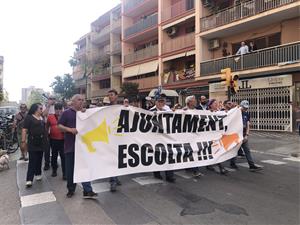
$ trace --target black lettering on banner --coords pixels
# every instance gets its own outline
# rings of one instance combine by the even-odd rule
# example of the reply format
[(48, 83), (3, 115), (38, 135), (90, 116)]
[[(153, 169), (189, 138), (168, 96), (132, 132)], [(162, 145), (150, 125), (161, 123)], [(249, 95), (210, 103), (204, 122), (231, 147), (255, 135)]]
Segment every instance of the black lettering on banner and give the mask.
[(141, 161), (142, 165), (147, 166), (151, 165), (153, 162), (153, 156), (148, 155), (151, 153), (153, 154), (153, 149), (152, 145), (148, 144), (144, 144), (143, 146), (142, 144), (141, 151)]
[(224, 130), (223, 118), (219, 120), (219, 130)]
[(158, 117), (159, 132), (159, 133), (163, 133), (164, 132), (162, 118), (163, 114), (159, 114)]
[(128, 151), (129, 156), (133, 157), (132, 158), (128, 160), (128, 165), (131, 167), (135, 167), (139, 165), (139, 155), (134, 151), (138, 151), (139, 150), (139, 146), (136, 144), (131, 144), (130, 146), (129, 144)]
[(162, 144), (157, 144), (155, 147), (155, 161), (157, 165), (163, 165), (166, 161), (166, 157), (167, 153), (164, 145)]
[(130, 132), (136, 132), (137, 130), (139, 118), (139, 113), (137, 112), (135, 112), (133, 118), (132, 127), (130, 128)]
[(175, 159), (173, 158), (174, 154), (173, 150), (172, 149), (172, 144), (167, 144), (168, 154), (169, 152), (168, 157), (168, 162), (169, 164), (173, 164), (176, 163)]
[(212, 151), (212, 147), (213, 141), (209, 141), (208, 144), (208, 148), (207, 146), (208, 150), (208, 155), (209, 159), (213, 159)]
[(172, 146), (176, 149), (177, 153), (177, 161), (176, 159), (177, 163), (181, 163), (182, 159), (181, 156), (182, 158), (182, 151), (181, 147), (182, 149), (182, 144), (175, 144)]
[(149, 132), (152, 127), (152, 125), (150, 121), (152, 116), (151, 115), (147, 115), (143, 113), (140, 114), (141, 118), (139, 128), (142, 133), (144, 133)]
[(117, 133), (129, 132), (129, 111), (127, 110), (121, 110), (120, 115), (119, 121), (118, 122), (118, 126)]
[(118, 168), (120, 169), (125, 168), (128, 166), (126, 165), (128, 164), (124, 163), (124, 159), (126, 159), (126, 153), (123, 152), (127, 149), (127, 145), (119, 145), (118, 152)]
[(188, 143), (184, 143), (183, 146), (184, 149), (183, 162), (187, 162), (188, 160), (190, 161), (194, 161), (193, 154), (193, 150), (190, 144)]
[(211, 131), (209, 130), (215, 131), (216, 129), (216, 125), (215, 121), (212, 116), (209, 115), (208, 118), (209, 120), (207, 128), (206, 126), (206, 131)]
[(175, 114), (172, 122), (172, 133), (181, 133), (182, 123), (182, 115), (180, 114)]
[(196, 132), (197, 130), (197, 125), (199, 118), (199, 116), (197, 115), (193, 115), (187, 114), (186, 116), (185, 114), (183, 125), (183, 130), (184, 134), (186, 132)]
[(159, 130), (159, 123), (157, 117), (157, 115), (153, 115), (152, 120), (151, 119), (153, 126), (152, 132), (155, 133)]
[(203, 132), (205, 127), (207, 126), (207, 125), (206, 121), (207, 117), (206, 115), (200, 115), (199, 125), (198, 132)]
[(170, 120), (174, 115), (175, 114), (166, 113), (162, 115), (164, 116), (162, 117), (166, 118), (166, 132), (169, 134), (171, 131), (170, 127), (171, 123)]

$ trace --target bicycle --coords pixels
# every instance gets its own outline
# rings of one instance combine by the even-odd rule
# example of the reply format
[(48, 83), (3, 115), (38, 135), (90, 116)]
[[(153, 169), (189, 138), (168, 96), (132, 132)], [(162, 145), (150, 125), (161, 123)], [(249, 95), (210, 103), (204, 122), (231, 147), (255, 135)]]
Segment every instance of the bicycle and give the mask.
[(8, 154), (11, 154), (17, 151), (19, 147), (18, 139), (17, 138), (17, 134), (15, 130), (14, 132), (12, 128), (13, 124), (13, 118), (12, 118), (8, 116), (3, 117), (3, 115), (0, 119), (0, 149), (6, 150)]

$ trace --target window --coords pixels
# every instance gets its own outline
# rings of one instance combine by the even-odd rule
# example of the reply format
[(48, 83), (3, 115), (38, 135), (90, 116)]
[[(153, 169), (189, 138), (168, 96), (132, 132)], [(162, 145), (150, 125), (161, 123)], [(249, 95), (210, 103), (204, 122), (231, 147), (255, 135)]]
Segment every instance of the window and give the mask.
[(191, 33), (195, 32), (195, 26), (190, 26), (192, 27), (188, 27), (185, 29), (185, 33)]
[(100, 89), (103, 89), (110, 88), (111, 83), (110, 79), (105, 79), (107, 80), (101, 80), (100, 83)]

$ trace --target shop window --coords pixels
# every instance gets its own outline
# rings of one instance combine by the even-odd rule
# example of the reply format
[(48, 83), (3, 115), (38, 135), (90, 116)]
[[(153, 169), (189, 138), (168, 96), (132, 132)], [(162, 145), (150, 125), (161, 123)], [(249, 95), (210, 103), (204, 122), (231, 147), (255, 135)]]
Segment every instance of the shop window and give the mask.
[(103, 89), (110, 88), (111, 84), (111, 83), (110, 79), (105, 79), (107, 80), (101, 80), (100, 83), (100, 89)]

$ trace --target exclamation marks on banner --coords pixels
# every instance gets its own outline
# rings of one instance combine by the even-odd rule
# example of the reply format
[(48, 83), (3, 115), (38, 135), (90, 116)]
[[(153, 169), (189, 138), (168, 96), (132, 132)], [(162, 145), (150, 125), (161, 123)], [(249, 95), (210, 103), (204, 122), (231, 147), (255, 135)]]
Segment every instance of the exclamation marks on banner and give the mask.
[(211, 141), (207, 142), (199, 142), (197, 143), (198, 149), (198, 159), (199, 161), (204, 160), (213, 159), (212, 152), (212, 146), (213, 142)]

